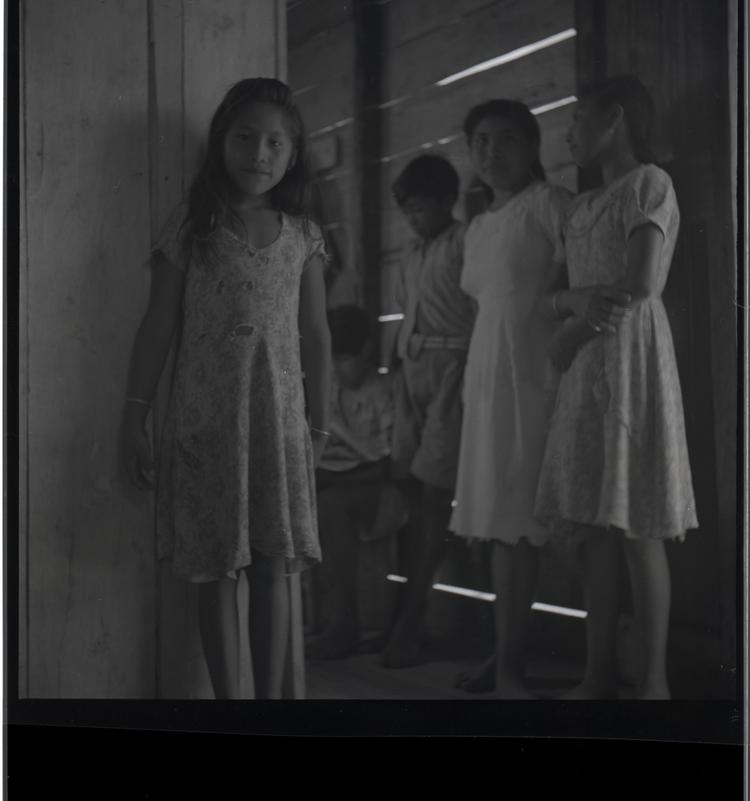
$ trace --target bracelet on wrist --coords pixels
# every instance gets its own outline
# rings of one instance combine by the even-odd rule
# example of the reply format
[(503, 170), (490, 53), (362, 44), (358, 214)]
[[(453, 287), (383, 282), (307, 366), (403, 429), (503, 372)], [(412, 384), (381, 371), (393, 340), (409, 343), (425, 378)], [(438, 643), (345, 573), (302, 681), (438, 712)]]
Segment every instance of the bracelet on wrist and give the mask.
[(322, 436), (326, 437), (330, 437), (330, 433), (331, 432), (320, 429), (311, 426), (310, 430), (312, 432), (320, 434)]

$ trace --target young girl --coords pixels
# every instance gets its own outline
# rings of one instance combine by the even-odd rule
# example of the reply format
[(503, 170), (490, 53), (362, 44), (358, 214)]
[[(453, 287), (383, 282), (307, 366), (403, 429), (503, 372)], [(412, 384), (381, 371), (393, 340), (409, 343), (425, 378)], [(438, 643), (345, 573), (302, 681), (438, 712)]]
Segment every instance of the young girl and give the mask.
[[(669, 323), (661, 296), (667, 277), (679, 227), (679, 211), (669, 175), (654, 165), (647, 143), (653, 114), (650, 97), (640, 81), (627, 76), (614, 78), (582, 92), (568, 139), (573, 158), (581, 166), (601, 166), (604, 186), (576, 197), (564, 228), (570, 289), (552, 294), (547, 305), (551, 314), (569, 318), (552, 347), (552, 362), (563, 372), (541, 472), (536, 507), (540, 520), (564, 521), (585, 535), (588, 606), (586, 676), (571, 698), (606, 698), (615, 694), (616, 575), (615, 560), (616, 537), (622, 539), (629, 567), (636, 623), (642, 633), (645, 659), (637, 698), (646, 699), (670, 698), (665, 668), (670, 598), (670, 575), (663, 542), (679, 538), (697, 523), (684, 426), (681, 393)], [(623, 303), (630, 306), (623, 318)]]
[[(216, 698), (239, 698), (237, 572), (247, 570), (250, 591), (249, 624), (256, 698), (280, 698), (289, 622), (286, 573), (319, 562), (313, 470), (327, 435), (330, 345), (325, 313), (323, 270), (325, 250), (319, 229), (307, 220), (304, 209), (305, 180), (303, 124), (288, 87), (273, 79), (242, 80), (230, 89), (212, 118), (205, 161), (192, 186), (188, 201), (174, 212), (152, 254), (152, 295), (135, 340), (124, 417), (124, 454), (132, 481), (145, 490), (153, 485), (153, 465), (144, 425), (174, 332), (182, 325), (171, 398), (161, 446), (157, 487), (157, 539), (159, 556), (172, 559), (175, 574), (198, 584), (199, 628)], [(307, 421), (303, 388), (304, 369), (310, 426)]]
[(564, 275), (561, 230), (563, 216), (572, 196), (566, 189), (548, 184), (539, 157), (540, 133), (536, 118), (522, 102), (495, 99), (472, 109), (463, 123), (474, 169), (495, 197), (488, 210), (473, 220), (466, 234), (461, 288), (478, 302), (478, 313), (469, 349), (464, 386), (464, 410), (456, 498), (450, 528), (462, 537), (492, 542), (492, 580), (497, 599), (495, 607), (496, 659), (484, 666), (476, 676), (460, 676), (458, 684), (468, 690), (489, 689), (494, 684), (498, 698), (531, 698), (524, 684), (524, 658), (526, 625), (536, 583), (539, 547), (546, 541), (546, 529), (533, 518), (535, 496), (547, 425), (554, 401), (556, 378), (546, 354), (558, 324), (540, 313), (540, 304), (549, 291), (562, 285)]

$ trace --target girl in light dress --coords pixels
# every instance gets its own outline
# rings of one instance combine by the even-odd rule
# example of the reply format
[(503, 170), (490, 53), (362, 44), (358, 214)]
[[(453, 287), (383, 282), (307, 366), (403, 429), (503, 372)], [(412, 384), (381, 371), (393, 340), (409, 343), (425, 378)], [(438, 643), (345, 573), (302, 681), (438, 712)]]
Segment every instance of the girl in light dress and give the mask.
[[(181, 326), (172, 391), (160, 449), (157, 485), (157, 540), (159, 557), (171, 559), (176, 575), (198, 584), (199, 629), (215, 696), (224, 699), (240, 698), (237, 575), (245, 569), (249, 583), (249, 625), (256, 698), (280, 698), (289, 631), (287, 572), (302, 569), (320, 561), (313, 472), (327, 436), (330, 342), (326, 320), (323, 266), (326, 255), (320, 230), (306, 216), (305, 205), (306, 182), (303, 123), (287, 86), (271, 78), (243, 79), (230, 89), (212, 118), (205, 161), (191, 188), (188, 201), (174, 211), (153, 251), (151, 296), (133, 348), (123, 422), (123, 454), (133, 483), (144, 489), (154, 486), (155, 472), (145, 422), (174, 335)], [(307, 409), (302, 385), (305, 372)]]
[(536, 118), (524, 104), (508, 100), (492, 100), (469, 111), (464, 128), (475, 172), (494, 197), (489, 209), (472, 220), (466, 235), (461, 289), (477, 301), (478, 311), (468, 354), (463, 395), (464, 412), (455, 503), (450, 528), (464, 538), (491, 542), (491, 571), (495, 602), (495, 656), (475, 674), (461, 674), (457, 684), (470, 692), (492, 688), (501, 698), (531, 698), (524, 682), (526, 630), (538, 574), (538, 550), (548, 537), (547, 529), (534, 518), (534, 504), (547, 427), (555, 399), (557, 376), (547, 354), (560, 323), (544, 315), (543, 301), (549, 292), (565, 285), (562, 221), (573, 196), (566, 189), (547, 183), (539, 158), (540, 133)]
[(654, 113), (648, 92), (637, 79), (623, 75), (582, 91), (568, 137), (571, 153), (580, 167), (600, 166), (604, 185), (578, 196), (569, 210), (564, 232), (569, 288), (551, 293), (546, 302), (548, 316), (567, 319), (551, 347), (552, 361), (562, 374), (539, 481), (535, 512), (540, 520), (584, 541), (587, 606), (587, 666), (583, 682), (568, 698), (614, 698), (617, 607), (616, 554), (620, 542), (624, 546), (631, 583), (636, 626), (642, 638), (643, 664), (636, 696), (640, 699), (669, 699), (666, 662), (670, 601), (670, 576), (664, 542), (683, 538), (687, 529), (698, 527), (686, 441), (680, 385), (669, 322), (661, 297), (668, 275), (679, 228), (679, 210), (669, 175), (653, 163), (648, 142)]

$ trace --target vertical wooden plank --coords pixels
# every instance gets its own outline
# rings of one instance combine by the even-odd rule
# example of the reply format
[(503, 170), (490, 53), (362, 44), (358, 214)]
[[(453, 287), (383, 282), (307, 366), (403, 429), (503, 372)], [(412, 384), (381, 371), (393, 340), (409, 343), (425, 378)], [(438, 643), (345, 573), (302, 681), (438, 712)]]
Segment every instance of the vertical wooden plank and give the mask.
[(212, 116), (220, 101), (228, 89), (239, 80), (252, 77), (275, 77), (278, 68), (277, 53), (277, 36), (280, 31), (277, 9), (278, 0), (266, 0), (250, 3), (245, 0), (222, 0), (221, 4), (202, 0), (184, 0), (184, 86), (186, 137), (185, 146), (185, 174), (192, 176), (199, 163), (202, 146)]
[(26, 293), (28, 308), (29, 543), (29, 696), (34, 697), (152, 697), (154, 692), (154, 564), (152, 544), (152, 506), (149, 500), (128, 490), (117, 471), (117, 434), (125, 388), (125, 375), (134, 326), (145, 301), (149, 278), (142, 265), (148, 248), (147, 8), (122, 1), (74, 0), (68, 3), (34, 2), (24, 3), (24, 38), (26, 161)]
[[(19, 493), (18, 570), (18, 630), (19, 634), (18, 651), (18, 692), (20, 699), (28, 696), (28, 550), (29, 546), (28, 517), (29, 506), (28, 497), (28, 404), (29, 400), (28, 373), (28, 219), (26, 203), (27, 194), (25, 166), (26, 160), (26, 75), (22, 66), (20, 70), (19, 119), (19, 175), (20, 219), (21, 233), (19, 247), (19, 358), (19, 465), (18, 488)], [(19, 44), (22, 57), (26, 49), (24, 43), (24, 10), (22, 5), (19, 16)]]
[[(737, 196), (737, 172), (738, 168), (737, 149), (738, 112), (737, 101), (739, 38), (739, 12), (737, 0), (728, 0), (728, 40), (727, 57), (729, 116), (729, 155), (732, 232), (732, 243), (736, 246), (738, 239)], [(723, 615), (722, 628), (722, 664), (730, 666), (736, 664), (737, 640), (735, 618), (737, 606), (737, 546), (736, 537), (731, 539), (726, 537), (722, 540), (721, 563), (721, 585), (724, 589), (722, 608)], [(737, 256), (736, 249), (730, 247), (729, 260), (733, 274), (737, 275)], [(747, 137), (747, 106), (743, 106), (743, 129)], [(745, 150), (745, 162), (742, 173), (747, 177), (747, 156)], [(747, 63), (747, 47), (742, 62)], [(748, 573), (745, 569), (744, 580), (748, 582)], [(745, 605), (745, 615), (749, 614), (746, 600)], [(745, 98), (747, 91), (745, 78)], [(737, 302), (741, 304), (741, 300), (737, 297)], [(748, 312), (745, 308), (745, 320)], [(733, 441), (735, 449), (737, 439)], [(747, 3), (744, 10), (747, 14)]]
[[(151, 99), (151, 239), (155, 241), (169, 213), (182, 199), (188, 187), (190, 178), (184, 174), (183, 44), (183, 0), (150, 0)], [(195, 586), (173, 577), (169, 562), (158, 564), (157, 579), (157, 695), (161, 698), (211, 699), (213, 695), (199, 635)], [(158, 390), (154, 406), (154, 437), (157, 451), (170, 392), (174, 353), (170, 355)]]

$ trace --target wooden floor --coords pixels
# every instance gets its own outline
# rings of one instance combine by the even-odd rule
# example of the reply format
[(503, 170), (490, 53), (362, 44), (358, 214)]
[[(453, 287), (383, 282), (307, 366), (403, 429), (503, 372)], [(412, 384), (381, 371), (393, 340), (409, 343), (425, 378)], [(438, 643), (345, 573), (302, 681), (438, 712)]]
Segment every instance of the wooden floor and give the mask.
[[(438, 655), (427, 659), (424, 663), (413, 667), (397, 669), (387, 669), (380, 666), (378, 654), (359, 654), (340, 660), (306, 660), (307, 698), (311, 700), (442, 700), (478, 700), (487, 699), (489, 695), (467, 693), (454, 687), (455, 679), (461, 671), (472, 668), (480, 663), (477, 659), (453, 659)], [(561, 664), (552, 665), (530, 664), (527, 677), (529, 689), (542, 699), (558, 697), (580, 680), (579, 669), (573, 666)]]

